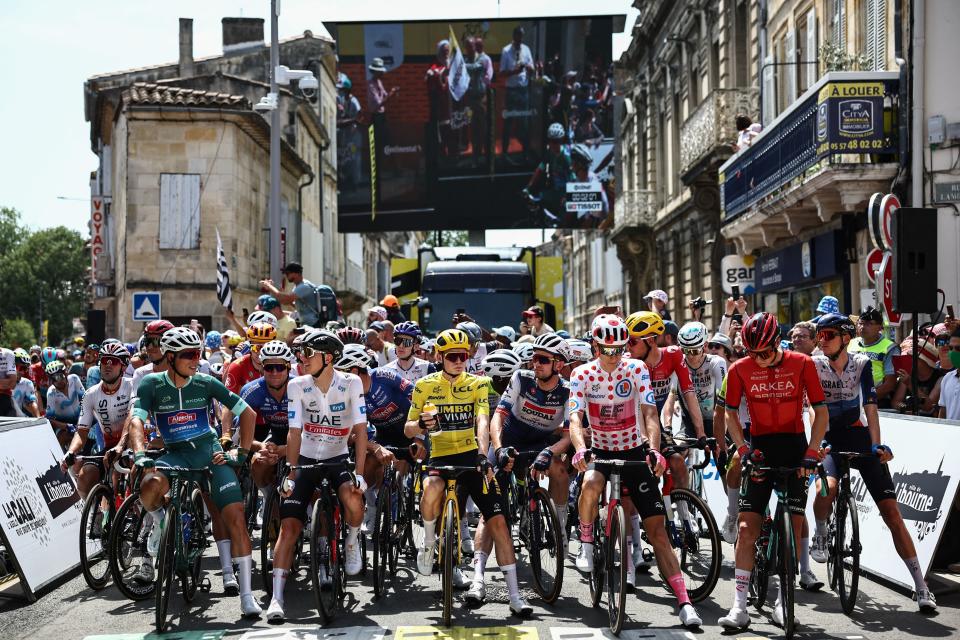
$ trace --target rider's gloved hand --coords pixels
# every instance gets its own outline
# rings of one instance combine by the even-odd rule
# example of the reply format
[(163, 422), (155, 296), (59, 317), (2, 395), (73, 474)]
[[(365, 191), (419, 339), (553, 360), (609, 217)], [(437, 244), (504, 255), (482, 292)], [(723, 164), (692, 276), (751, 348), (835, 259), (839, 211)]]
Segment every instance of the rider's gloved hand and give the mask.
[(700, 450), (705, 450), (708, 445), (708, 439), (706, 435), (698, 437), (696, 446)]
[(889, 446), (882, 444), (874, 444), (871, 448), (871, 452), (875, 455), (879, 457), (886, 453), (892, 454), (892, 450)]
[(477, 461), (477, 469), (485, 476), (487, 476), (489, 472), (493, 470), (493, 466), (486, 456), (482, 454), (478, 454)]
[(800, 465), (805, 469), (815, 469), (820, 462), (820, 455), (818, 449), (808, 448), (805, 453)]
[(137, 451), (134, 456), (134, 461), (137, 466), (143, 469), (154, 468), (155, 466), (155, 462), (152, 458), (147, 457), (145, 451)]
[(364, 477), (361, 474), (356, 476), (357, 481), (357, 485), (361, 492), (361, 493), (365, 493), (368, 487)]
[(68, 468), (73, 466), (76, 461), (76, 457), (75, 453), (71, 452), (67, 452), (64, 457), (63, 462)]
[(572, 466), (577, 466), (586, 459), (589, 453), (589, 450), (585, 448), (578, 450), (574, 455), (571, 461)]
[(545, 448), (539, 453), (534, 461), (533, 466), (535, 470), (543, 472), (547, 470), (550, 466), (552, 461), (553, 453), (551, 449), (548, 447)]
[(765, 459), (762, 452), (758, 449), (752, 449), (747, 445), (743, 445), (738, 450), (742, 464), (746, 464), (748, 463), (756, 465), (762, 465)]
[(516, 451), (511, 447), (500, 447), (495, 452), (495, 456), (497, 463), (497, 467), (504, 470), (516, 456)]

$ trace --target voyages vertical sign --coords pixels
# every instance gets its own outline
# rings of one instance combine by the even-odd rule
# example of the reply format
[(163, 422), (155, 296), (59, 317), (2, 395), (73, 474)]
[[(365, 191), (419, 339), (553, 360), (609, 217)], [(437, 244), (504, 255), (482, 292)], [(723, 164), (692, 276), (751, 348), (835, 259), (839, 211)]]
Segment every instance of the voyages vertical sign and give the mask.
[(106, 217), (106, 198), (99, 196), (93, 196), (91, 200), (90, 237), (91, 257), (91, 276), (96, 282), (97, 266), (98, 257), (106, 251), (106, 244), (105, 240), (106, 234), (106, 227), (105, 223)]

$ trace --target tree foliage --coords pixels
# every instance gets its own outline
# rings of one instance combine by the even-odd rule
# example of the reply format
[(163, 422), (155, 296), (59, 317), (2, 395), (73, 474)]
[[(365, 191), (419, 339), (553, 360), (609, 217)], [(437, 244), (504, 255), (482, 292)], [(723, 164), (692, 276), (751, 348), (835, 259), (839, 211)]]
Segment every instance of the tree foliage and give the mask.
[(31, 324), (22, 318), (16, 318), (11, 320), (5, 320), (3, 324), (3, 331), (0, 341), (4, 346), (12, 349), (19, 347), (24, 349), (28, 349), (37, 342), (35, 335), (35, 331)]
[(89, 260), (83, 237), (78, 232), (62, 226), (32, 231), (21, 225), (19, 211), (3, 207), (0, 211), (0, 314), (4, 319), (24, 318), (38, 335), (40, 319), (49, 320), (49, 341), (53, 345), (72, 335), (72, 320), (82, 314), (84, 308), (87, 282), (86, 270)]

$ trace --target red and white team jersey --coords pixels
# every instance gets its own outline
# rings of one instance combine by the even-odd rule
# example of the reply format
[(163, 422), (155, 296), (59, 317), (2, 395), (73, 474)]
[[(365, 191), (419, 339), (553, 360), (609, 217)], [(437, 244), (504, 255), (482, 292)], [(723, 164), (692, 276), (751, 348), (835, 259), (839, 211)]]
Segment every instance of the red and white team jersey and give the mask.
[(592, 448), (605, 451), (625, 451), (639, 447), (647, 441), (640, 405), (656, 406), (647, 368), (640, 360), (624, 359), (611, 374), (602, 369), (598, 359), (575, 368), (570, 377), (569, 409), (571, 414), (578, 411), (586, 413), (592, 436)]
[(649, 371), (650, 381), (658, 411), (662, 411), (664, 405), (673, 386), (672, 382), (675, 378), (681, 394), (695, 390), (688, 369), (685, 364), (681, 349), (675, 345), (660, 349), (660, 361), (654, 366), (647, 365)]
[(287, 415), (290, 429), (302, 430), (300, 450), (300, 455), (317, 460), (325, 460), (348, 453), (348, 439), (354, 424), (366, 424), (366, 409), (362, 383), (359, 377), (335, 371), (329, 388), (325, 394), (317, 387), (311, 375), (303, 375), (290, 380), (287, 387), (288, 401)]

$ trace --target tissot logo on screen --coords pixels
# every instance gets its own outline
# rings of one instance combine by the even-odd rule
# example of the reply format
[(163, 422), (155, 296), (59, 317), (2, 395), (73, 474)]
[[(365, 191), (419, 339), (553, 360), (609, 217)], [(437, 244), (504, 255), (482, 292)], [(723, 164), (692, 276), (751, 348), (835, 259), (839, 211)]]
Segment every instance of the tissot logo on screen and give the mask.
[[(461, 229), (598, 226), (612, 210), (610, 199), (589, 188), (590, 206), (568, 211), (568, 182), (593, 183), (614, 154), (612, 34), (622, 29), (626, 19), (619, 15), (500, 19), (477, 15), (475, 20), (434, 20), (418, 22), (324, 23), (337, 42), (340, 73), (351, 82), (341, 82), (338, 99), (345, 112), (337, 131), (339, 229), (346, 232), (445, 229), (453, 218)], [(592, 160), (587, 175), (574, 176), (571, 144), (584, 143)], [(559, 123), (563, 134), (548, 140), (549, 125)]]

